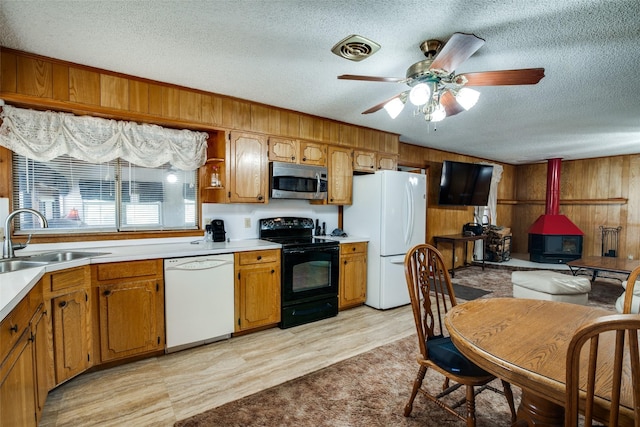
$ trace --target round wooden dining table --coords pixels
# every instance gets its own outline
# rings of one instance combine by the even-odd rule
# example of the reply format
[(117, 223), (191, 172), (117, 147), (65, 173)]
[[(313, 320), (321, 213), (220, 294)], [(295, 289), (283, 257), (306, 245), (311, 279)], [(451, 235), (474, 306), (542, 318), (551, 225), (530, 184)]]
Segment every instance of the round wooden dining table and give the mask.
[[(578, 327), (594, 319), (615, 313), (607, 310), (581, 305), (541, 300), (506, 298), (475, 299), (453, 307), (446, 316), (445, 323), (454, 344), (465, 356), (488, 372), (522, 389), (522, 399), (517, 412), (518, 421), (515, 425), (543, 426), (564, 426), (564, 416), (566, 369), (566, 358), (568, 345)], [(632, 396), (622, 389), (620, 425), (633, 424)], [(610, 388), (600, 390), (596, 387), (596, 395), (604, 399), (599, 403), (606, 405), (611, 392)], [(599, 352), (599, 358), (608, 356)]]

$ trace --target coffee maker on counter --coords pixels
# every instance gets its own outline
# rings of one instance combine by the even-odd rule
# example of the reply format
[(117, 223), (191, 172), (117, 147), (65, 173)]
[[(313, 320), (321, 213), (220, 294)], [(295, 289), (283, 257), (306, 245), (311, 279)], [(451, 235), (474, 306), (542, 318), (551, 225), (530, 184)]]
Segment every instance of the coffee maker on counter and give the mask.
[(210, 222), (212, 237), (212, 242), (225, 242), (225, 234), (226, 234), (224, 225), (224, 221), (221, 219), (215, 219)]
[(205, 241), (212, 242), (225, 242), (225, 234), (226, 234), (224, 226), (224, 221), (220, 219), (213, 219), (210, 224), (206, 224), (205, 229), (206, 233), (205, 237)]

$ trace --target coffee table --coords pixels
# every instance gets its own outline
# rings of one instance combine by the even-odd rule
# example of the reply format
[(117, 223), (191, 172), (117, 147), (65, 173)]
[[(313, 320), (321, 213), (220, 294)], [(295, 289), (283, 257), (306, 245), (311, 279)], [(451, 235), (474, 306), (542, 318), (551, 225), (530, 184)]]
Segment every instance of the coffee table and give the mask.
[[(511, 298), (476, 299), (456, 306), (446, 314), (445, 324), (455, 346), (474, 363), (493, 375), (521, 388), (523, 393), (518, 412), (519, 425), (540, 426), (564, 426), (564, 416), (566, 369), (566, 357), (569, 343), (576, 330), (584, 324), (599, 317), (614, 314), (610, 311), (594, 307), (551, 301)], [(619, 426), (633, 425), (633, 399), (631, 382), (631, 370), (627, 357), (623, 370), (623, 382)], [(605, 379), (596, 384), (596, 404), (606, 415), (610, 402), (610, 385)], [(598, 363), (613, 365), (613, 340), (615, 335), (601, 336), (601, 351), (598, 355)]]
[(640, 261), (636, 260), (631, 260), (623, 258), (614, 257), (592, 256), (588, 256), (566, 263), (570, 268), (573, 275), (577, 275), (580, 270), (584, 269), (593, 271), (591, 281), (594, 281), (600, 271), (616, 273), (620, 273), (628, 275), (636, 268), (640, 265)]

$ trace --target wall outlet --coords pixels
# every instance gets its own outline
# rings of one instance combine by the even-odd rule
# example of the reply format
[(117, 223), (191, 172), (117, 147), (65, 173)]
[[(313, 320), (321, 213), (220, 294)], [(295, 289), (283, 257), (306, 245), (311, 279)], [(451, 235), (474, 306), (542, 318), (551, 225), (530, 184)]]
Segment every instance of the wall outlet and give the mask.
[(628, 259), (631, 260), (635, 259), (634, 258), (634, 255), (628, 255)]
[(458, 262), (458, 258), (456, 255), (454, 258), (455, 262)]
[(251, 219), (249, 217), (245, 217), (244, 220), (244, 227), (247, 228), (251, 228)]

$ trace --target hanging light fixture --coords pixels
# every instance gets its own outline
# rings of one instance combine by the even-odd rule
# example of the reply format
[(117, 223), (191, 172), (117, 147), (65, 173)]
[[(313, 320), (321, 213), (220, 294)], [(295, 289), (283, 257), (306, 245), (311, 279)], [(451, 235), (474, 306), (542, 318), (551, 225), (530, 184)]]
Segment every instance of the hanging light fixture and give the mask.
[(400, 113), (403, 109), (406, 101), (406, 97), (404, 97), (404, 100), (400, 97), (396, 97), (385, 104), (384, 108), (392, 119), (395, 119)]
[[(450, 104), (454, 98), (466, 111), (472, 108), (478, 100), (480, 95), (478, 91), (464, 87), (467, 82), (466, 76), (456, 76), (443, 70), (433, 69), (427, 69), (426, 71), (414, 70), (410, 68), (411, 75), (407, 82), (411, 87), (407, 96), (406, 92), (384, 104), (385, 109), (392, 119), (396, 118), (402, 110), (406, 101), (407, 97), (412, 104), (417, 107), (413, 115), (420, 115), (428, 122), (438, 122), (447, 117), (446, 105)], [(441, 103), (442, 96), (448, 92), (454, 97), (449, 97), (445, 105)]]
[(468, 110), (474, 106), (477, 102), (481, 92), (465, 87), (460, 88), (455, 95), (456, 101), (466, 110)]
[(417, 106), (421, 106), (427, 103), (431, 95), (431, 90), (426, 83), (420, 83), (414, 86), (413, 86), (409, 93), (409, 99), (413, 105)]

